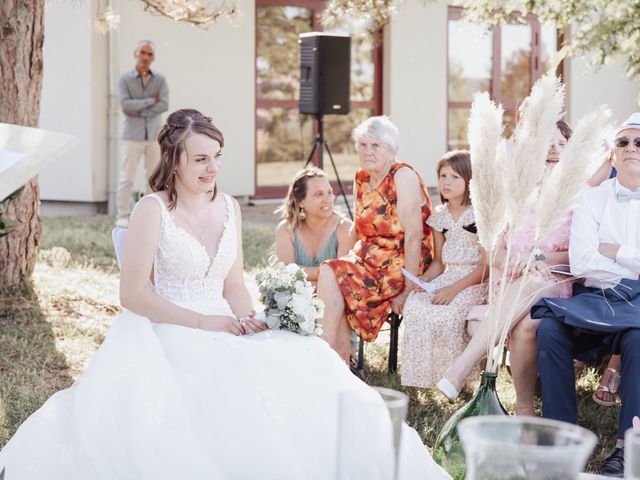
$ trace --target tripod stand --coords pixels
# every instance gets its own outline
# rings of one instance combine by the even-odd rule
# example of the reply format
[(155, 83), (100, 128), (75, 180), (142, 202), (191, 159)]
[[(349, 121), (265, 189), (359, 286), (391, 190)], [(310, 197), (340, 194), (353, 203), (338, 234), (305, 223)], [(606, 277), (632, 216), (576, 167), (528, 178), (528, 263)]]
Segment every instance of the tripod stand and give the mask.
[(346, 194), (339, 176), (331, 151), (328, 144), (324, 138), (323, 115), (321, 114), (314, 115), (317, 122), (318, 129), (313, 144), (312, 148), (305, 165), (305, 168), (312, 162), (315, 152), (318, 151), (318, 167), (323, 170), (323, 153), (326, 148), (327, 153), (328, 153), (333, 170), (335, 174), (340, 191), (345, 203), (349, 216), (352, 220), (354, 218), (347, 200)]
[[(305, 166), (306, 167), (313, 161), (313, 157), (317, 149), (318, 151), (318, 164), (319, 168), (323, 169), (323, 151), (326, 149), (339, 186), (340, 192), (344, 200), (350, 219), (354, 220), (347, 198), (328, 144), (324, 139), (323, 117), (322, 114), (316, 114), (315, 118), (317, 122), (318, 130), (310, 153)], [(358, 347), (357, 368), (362, 371), (363, 368), (364, 343), (360, 337)]]

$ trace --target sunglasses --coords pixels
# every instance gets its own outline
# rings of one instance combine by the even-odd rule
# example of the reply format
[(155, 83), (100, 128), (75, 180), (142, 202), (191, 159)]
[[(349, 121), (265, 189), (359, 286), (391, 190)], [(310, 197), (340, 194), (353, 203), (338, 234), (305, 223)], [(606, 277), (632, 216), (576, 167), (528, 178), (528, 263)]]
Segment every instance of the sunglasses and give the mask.
[[(615, 146), (619, 148), (623, 148), (628, 146), (630, 141), (630, 139), (626, 137), (615, 138)], [(636, 148), (640, 148), (640, 137), (636, 137), (633, 139), (633, 143)]]

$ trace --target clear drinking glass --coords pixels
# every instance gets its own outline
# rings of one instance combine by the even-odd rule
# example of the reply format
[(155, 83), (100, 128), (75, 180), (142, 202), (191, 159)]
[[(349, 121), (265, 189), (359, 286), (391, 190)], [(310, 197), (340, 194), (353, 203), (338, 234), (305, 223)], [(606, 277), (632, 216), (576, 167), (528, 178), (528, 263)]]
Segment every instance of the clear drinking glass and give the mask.
[(385, 403), (388, 410), (392, 426), (392, 433), (393, 437), (392, 442), (394, 449), (394, 471), (393, 480), (398, 478), (399, 455), (400, 449), (402, 428), (407, 416), (409, 399), (407, 395), (399, 391), (382, 387), (373, 387), (380, 395)]
[(468, 418), (460, 422), (458, 429), (465, 453), (467, 480), (575, 480), (583, 469), (596, 443), (596, 436), (588, 430), (581, 427), (563, 422), (541, 418), (527, 417), (482, 416)]
[(346, 391), (341, 394), (339, 400), (336, 480), (395, 480), (397, 461), (400, 443), (400, 432), (407, 412), (408, 398), (404, 393), (375, 386), (373, 389), (362, 389)]
[(625, 473), (624, 478), (630, 480), (640, 480), (640, 431), (632, 429), (628, 429), (625, 434)]

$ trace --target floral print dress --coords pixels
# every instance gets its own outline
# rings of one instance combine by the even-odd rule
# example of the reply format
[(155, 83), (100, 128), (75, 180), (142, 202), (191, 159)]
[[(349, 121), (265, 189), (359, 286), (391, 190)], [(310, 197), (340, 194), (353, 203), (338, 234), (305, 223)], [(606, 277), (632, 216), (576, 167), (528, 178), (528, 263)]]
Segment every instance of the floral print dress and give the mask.
[[(400, 369), (402, 385), (427, 388), (436, 383), (459, 354), (464, 350), (469, 339), (466, 333), (466, 318), (469, 311), (473, 306), (486, 300), (487, 285), (484, 283), (471, 286), (462, 291), (447, 305), (435, 305), (431, 303), (431, 295), (421, 290), (412, 292), (405, 304), (403, 312), (404, 334), (401, 355), (401, 365)], [(431, 282), (438, 288), (450, 285), (471, 273), (481, 260), (480, 247), (475, 227), (475, 221), (472, 207), (467, 208), (457, 220), (452, 217), (446, 203), (437, 207), (427, 222), (432, 228), (443, 233), (445, 240), (442, 250), (442, 260), (446, 267), (445, 271)]]
[[(404, 231), (397, 214), (397, 196), (394, 179), (396, 172), (402, 168), (413, 168), (403, 163), (394, 163), (387, 176), (376, 189), (369, 189), (370, 176), (361, 169), (356, 173), (355, 188), (356, 199), (355, 212), (355, 229), (358, 240), (354, 248), (347, 256), (324, 262), (332, 269), (344, 299), (347, 319), (352, 330), (366, 341), (374, 341), (391, 311), (391, 300), (404, 290), (404, 278), (400, 269), (404, 266)], [(420, 176), (417, 173), (425, 201), (421, 207), (423, 226), (420, 273), (424, 272), (432, 260), (433, 244), (431, 229), (426, 222), (431, 212), (431, 205), (427, 190)]]

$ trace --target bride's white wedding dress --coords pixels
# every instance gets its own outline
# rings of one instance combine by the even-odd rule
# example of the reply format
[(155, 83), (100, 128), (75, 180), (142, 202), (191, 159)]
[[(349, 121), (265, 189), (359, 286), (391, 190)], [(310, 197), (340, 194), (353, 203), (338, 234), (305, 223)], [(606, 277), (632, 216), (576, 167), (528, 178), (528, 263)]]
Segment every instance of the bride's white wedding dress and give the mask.
[[(339, 399), (342, 392), (351, 391), (348, 423), (350, 443), (340, 447), (350, 479), (389, 479), (384, 459), (389, 447), (389, 426), (381, 399), (376, 392), (357, 379), (324, 341), (275, 330), (241, 337), (199, 330), (170, 324), (157, 324), (126, 310), (114, 320), (109, 333), (85, 372), (72, 387), (55, 394), (21, 426), (0, 454), (0, 468), (5, 467), (5, 480), (174, 479), (254, 479), (331, 480), (337, 477)], [(202, 245), (185, 231), (175, 225), (162, 200), (162, 225), (155, 265), (155, 291), (178, 305), (206, 314), (233, 315), (223, 295), (223, 282), (237, 254), (237, 234), (232, 201), (226, 196), (227, 218), (217, 254), (211, 259)], [(436, 479), (449, 477), (434, 463), (414, 430), (404, 426), (401, 446), (400, 479)], [(371, 402), (380, 407), (379, 414), (371, 414)]]

